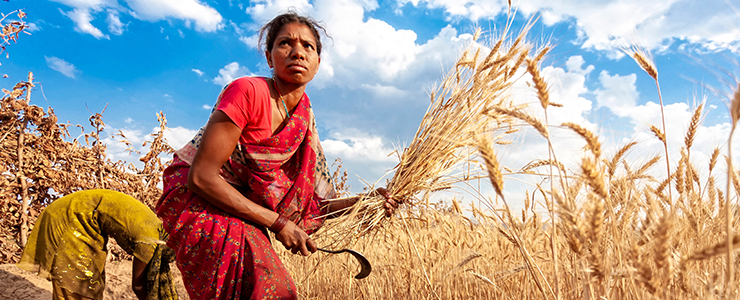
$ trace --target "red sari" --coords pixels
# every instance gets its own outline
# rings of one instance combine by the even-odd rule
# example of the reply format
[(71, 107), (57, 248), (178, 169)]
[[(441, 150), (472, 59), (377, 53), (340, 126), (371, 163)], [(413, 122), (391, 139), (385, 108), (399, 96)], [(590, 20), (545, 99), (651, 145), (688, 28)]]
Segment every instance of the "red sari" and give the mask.
[[(156, 207), (157, 214), (163, 221), (163, 227), (169, 234), (168, 246), (176, 251), (176, 260), (191, 299), (296, 299), (297, 293), (296, 288), (289, 274), (273, 250), (266, 228), (240, 218), (218, 208), (187, 188), (188, 172), (202, 135), (202, 129), (190, 143), (176, 153), (173, 164), (164, 171), (164, 191)], [(323, 224), (320, 210), (321, 200), (333, 197), (334, 192), (329, 180), (328, 170), (319, 141), (309, 99), (305, 94), (292, 114), (287, 124), (279, 133), (252, 143), (242, 143), (238, 145), (226, 164), (222, 167), (220, 175), (249, 199), (287, 217), (310, 235)]]

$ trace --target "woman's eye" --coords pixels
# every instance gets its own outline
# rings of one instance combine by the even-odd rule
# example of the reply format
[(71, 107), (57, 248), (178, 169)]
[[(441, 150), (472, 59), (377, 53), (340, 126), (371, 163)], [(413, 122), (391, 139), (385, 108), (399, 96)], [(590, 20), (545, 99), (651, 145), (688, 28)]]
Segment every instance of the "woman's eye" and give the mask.
[(311, 44), (305, 44), (304, 48), (305, 47), (309, 49), (313, 50), (316, 48)]

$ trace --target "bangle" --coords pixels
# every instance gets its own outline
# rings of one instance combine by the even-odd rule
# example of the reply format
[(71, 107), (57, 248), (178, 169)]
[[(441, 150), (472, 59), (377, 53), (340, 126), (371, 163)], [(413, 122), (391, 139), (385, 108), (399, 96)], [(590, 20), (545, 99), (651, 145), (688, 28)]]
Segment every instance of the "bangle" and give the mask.
[(275, 221), (269, 228), (269, 230), (276, 234), (278, 234), (286, 225), (288, 221), (288, 218), (283, 215), (279, 215), (277, 219)]

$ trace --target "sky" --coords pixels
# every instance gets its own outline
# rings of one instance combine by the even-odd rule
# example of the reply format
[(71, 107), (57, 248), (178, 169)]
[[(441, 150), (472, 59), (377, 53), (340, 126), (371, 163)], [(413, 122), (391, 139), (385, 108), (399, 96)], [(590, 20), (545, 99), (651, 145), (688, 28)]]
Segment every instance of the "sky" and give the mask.
[[(53, 108), (60, 121), (88, 126), (90, 114), (103, 111), (108, 136), (121, 130), (131, 142), (140, 146), (158, 126), (156, 113), (163, 112), (168, 121), (167, 141), (175, 148), (181, 147), (205, 124), (221, 87), (239, 76), (271, 76), (263, 54), (257, 47), (257, 29), (268, 20), (290, 8), (323, 22), (328, 32), (319, 72), (306, 89), (314, 108), (322, 144), (330, 162), (341, 157), (354, 192), (360, 192), (367, 182), (383, 180), (398, 161), (388, 154), (410, 142), (429, 104), (429, 93), (440, 82), (480, 27), (484, 35), (476, 42), (485, 47), (504, 27), (508, 10), (506, 0), (260, 0), (256, 1), (158, 0), (12, 0), (0, 3), (0, 12), (7, 14), (21, 8), (27, 15), (30, 35), (22, 34), (0, 59), (1, 84), (7, 89), (33, 72), (37, 85), (31, 103)], [(650, 124), (661, 128), (660, 104), (655, 83), (622, 49), (637, 44), (651, 53), (659, 72), (670, 158), (676, 164), (693, 109), (703, 102), (707, 110), (690, 155), (705, 175), (708, 154), (717, 146), (725, 151), (731, 126), (727, 108), (728, 98), (740, 77), (740, 0), (546, 0), (512, 1), (515, 11), (513, 32), (518, 32), (527, 21), (537, 19), (527, 37), (530, 43), (553, 47), (542, 65), (542, 73), (550, 87), (551, 101), (564, 105), (548, 112), (557, 158), (575, 168), (583, 153), (584, 141), (559, 125), (566, 121), (580, 124), (599, 135), (607, 156), (631, 140), (639, 142), (629, 156), (635, 166), (663, 153), (662, 145), (649, 131)], [(547, 158), (547, 142), (533, 133), (524, 131), (510, 138), (513, 144), (494, 148), (502, 165), (516, 170), (531, 160)], [(516, 202), (539, 181), (508, 176), (505, 181), (506, 196)], [(122, 151), (127, 147), (110, 136), (106, 139), (110, 159), (138, 160)], [(538, 104), (521, 84), (517, 102)], [(655, 174), (665, 176), (664, 167), (656, 167)], [(531, 114), (543, 117), (532, 104)]]

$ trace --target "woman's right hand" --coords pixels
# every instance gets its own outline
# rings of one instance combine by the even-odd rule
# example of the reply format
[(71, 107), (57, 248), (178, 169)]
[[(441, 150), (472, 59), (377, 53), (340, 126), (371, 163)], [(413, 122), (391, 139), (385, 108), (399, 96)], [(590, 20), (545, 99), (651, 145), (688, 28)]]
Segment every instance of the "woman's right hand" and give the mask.
[(276, 239), (282, 243), (285, 248), (289, 250), (294, 254), (300, 252), (302, 256), (307, 256), (317, 251), (317, 246), (313, 240), (299, 227), (291, 221), (288, 221), (283, 229), (276, 235)]

